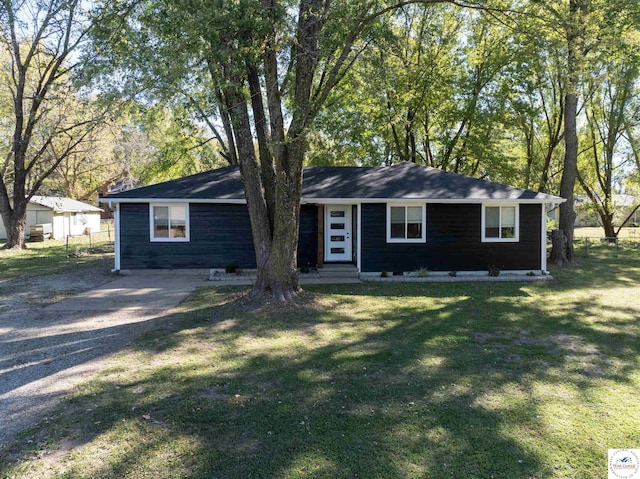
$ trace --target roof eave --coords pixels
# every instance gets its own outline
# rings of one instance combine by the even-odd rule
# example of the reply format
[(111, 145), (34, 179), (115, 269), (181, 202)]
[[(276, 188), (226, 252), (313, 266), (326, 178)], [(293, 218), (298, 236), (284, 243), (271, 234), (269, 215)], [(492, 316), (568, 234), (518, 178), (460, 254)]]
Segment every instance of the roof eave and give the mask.
[(422, 202), (434, 204), (475, 204), (498, 203), (544, 204), (553, 203), (561, 203), (567, 200), (559, 197), (539, 198), (439, 198), (417, 197), (388, 198), (384, 197), (374, 198), (315, 198), (303, 197), (300, 202), (304, 204), (317, 203), (329, 204), (356, 203), (378, 203), (382, 202), (389, 203), (393, 203)]
[(103, 197), (98, 199), (99, 202), (108, 204), (113, 203), (216, 203), (239, 204), (246, 204), (246, 199), (230, 198), (117, 198)]
[[(412, 202), (418, 201), (428, 203), (439, 204), (467, 204), (504, 203), (539, 204), (562, 203), (567, 200), (559, 197), (537, 198), (462, 198), (445, 199), (412, 197), (396, 198), (387, 198), (383, 197), (375, 198), (329, 198), (301, 197), (301, 204), (315, 204), (317, 203), (328, 204), (361, 203), (378, 203), (383, 202), (387, 203)], [(119, 198), (114, 198), (104, 197), (97, 200), (102, 203), (213, 203), (226, 204), (246, 204), (246, 200), (238, 198)]]

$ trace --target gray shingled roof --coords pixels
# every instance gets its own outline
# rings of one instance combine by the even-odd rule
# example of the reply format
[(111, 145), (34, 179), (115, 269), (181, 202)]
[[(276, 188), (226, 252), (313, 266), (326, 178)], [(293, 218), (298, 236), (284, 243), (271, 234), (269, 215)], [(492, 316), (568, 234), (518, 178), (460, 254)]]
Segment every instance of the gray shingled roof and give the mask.
[(50, 208), (57, 213), (72, 212), (102, 212), (100, 208), (69, 198), (64, 197), (42, 196), (35, 195), (30, 200), (30, 202), (46, 207)]
[[(564, 200), (559, 197), (465, 176), (407, 162), (384, 167), (305, 167), (304, 172), (302, 198), (306, 201), (325, 199), (422, 199), (438, 201), (465, 200), (505, 200), (541, 202), (559, 202)], [(135, 189), (105, 197), (102, 201), (132, 199), (243, 200), (244, 196), (239, 168), (234, 165), (150, 186)]]

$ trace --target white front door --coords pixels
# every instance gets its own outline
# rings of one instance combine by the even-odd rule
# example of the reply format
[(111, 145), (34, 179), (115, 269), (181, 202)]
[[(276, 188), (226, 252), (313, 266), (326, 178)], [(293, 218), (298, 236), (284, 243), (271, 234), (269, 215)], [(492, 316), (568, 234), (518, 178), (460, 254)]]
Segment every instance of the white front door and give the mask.
[(352, 205), (325, 205), (325, 261), (352, 261)]

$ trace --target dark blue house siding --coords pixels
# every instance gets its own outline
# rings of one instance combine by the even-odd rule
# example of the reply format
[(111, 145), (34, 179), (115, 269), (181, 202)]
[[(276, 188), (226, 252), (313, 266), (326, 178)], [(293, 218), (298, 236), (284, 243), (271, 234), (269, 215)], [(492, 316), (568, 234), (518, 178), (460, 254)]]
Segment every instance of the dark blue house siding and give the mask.
[[(241, 268), (255, 268), (256, 264), (249, 217), (246, 205), (193, 203), (189, 205), (190, 227), (190, 242), (150, 242), (149, 204), (133, 204), (122, 203), (120, 207), (120, 219), (121, 231), (120, 238), (121, 260), (120, 268), (125, 269), (209, 268), (222, 268), (232, 263)], [(317, 214), (315, 206), (303, 206), (301, 210), (299, 260), (299, 265), (315, 265), (317, 254)]]
[(386, 204), (363, 204), (361, 232), (362, 236), (361, 266), (362, 272), (394, 271), (413, 271), (423, 267), (436, 271), (472, 271), (487, 270), (488, 265), (495, 265), (504, 270), (539, 270), (541, 266), (541, 204), (520, 205), (520, 241), (515, 243), (481, 243), (481, 204), (427, 204), (426, 217), (426, 229), (427, 243), (386, 243)]
[(298, 255), (297, 260), (299, 266), (315, 267), (318, 261), (318, 213), (316, 205), (301, 205), (299, 230), (298, 249)]

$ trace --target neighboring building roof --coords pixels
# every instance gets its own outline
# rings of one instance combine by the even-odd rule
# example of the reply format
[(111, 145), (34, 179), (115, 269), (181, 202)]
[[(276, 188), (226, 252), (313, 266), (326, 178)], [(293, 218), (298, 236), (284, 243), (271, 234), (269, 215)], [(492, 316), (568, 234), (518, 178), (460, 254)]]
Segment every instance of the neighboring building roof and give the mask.
[(51, 208), (55, 213), (74, 212), (102, 212), (100, 208), (69, 198), (62, 197), (40, 196), (33, 196), (30, 200), (30, 202), (46, 207)]
[(110, 182), (106, 183), (101, 187), (97, 189), (97, 192), (102, 195), (113, 194), (122, 192), (130, 190), (135, 188), (135, 182), (131, 179), (126, 178), (112, 183)]
[(636, 196), (629, 194), (613, 194), (613, 202), (615, 206), (619, 206), (625, 208), (631, 207), (635, 207), (638, 203), (638, 199)]
[[(372, 200), (377, 199), (395, 199), (444, 201), (467, 200), (471, 201), (500, 200), (526, 201), (541, 203), (565, 201), (559, 197), (474, 178), (412, 163), (405, 162), (383, 167), (304, 167), (302, 201), (342, 199)], [(230, 166), (150, 186), (135, 189), (105, 197), (100, 201), (157, 199), (214, 200), (244, 200), (240, 171), (237, 166)]]
[[(640, 201), (638, 197), (632, 194), (628, 193), (624, 193), (620, 194), (612, 194), (612, 202), (614, 207), (627, 208), (631, 208), (636, 206)], [(591, 201), (589, 197), (585, 194), (579, 194), (574, 196), (575, 206), (590, 205)], [(600, 202), (602, 200), (598, 197)]]

